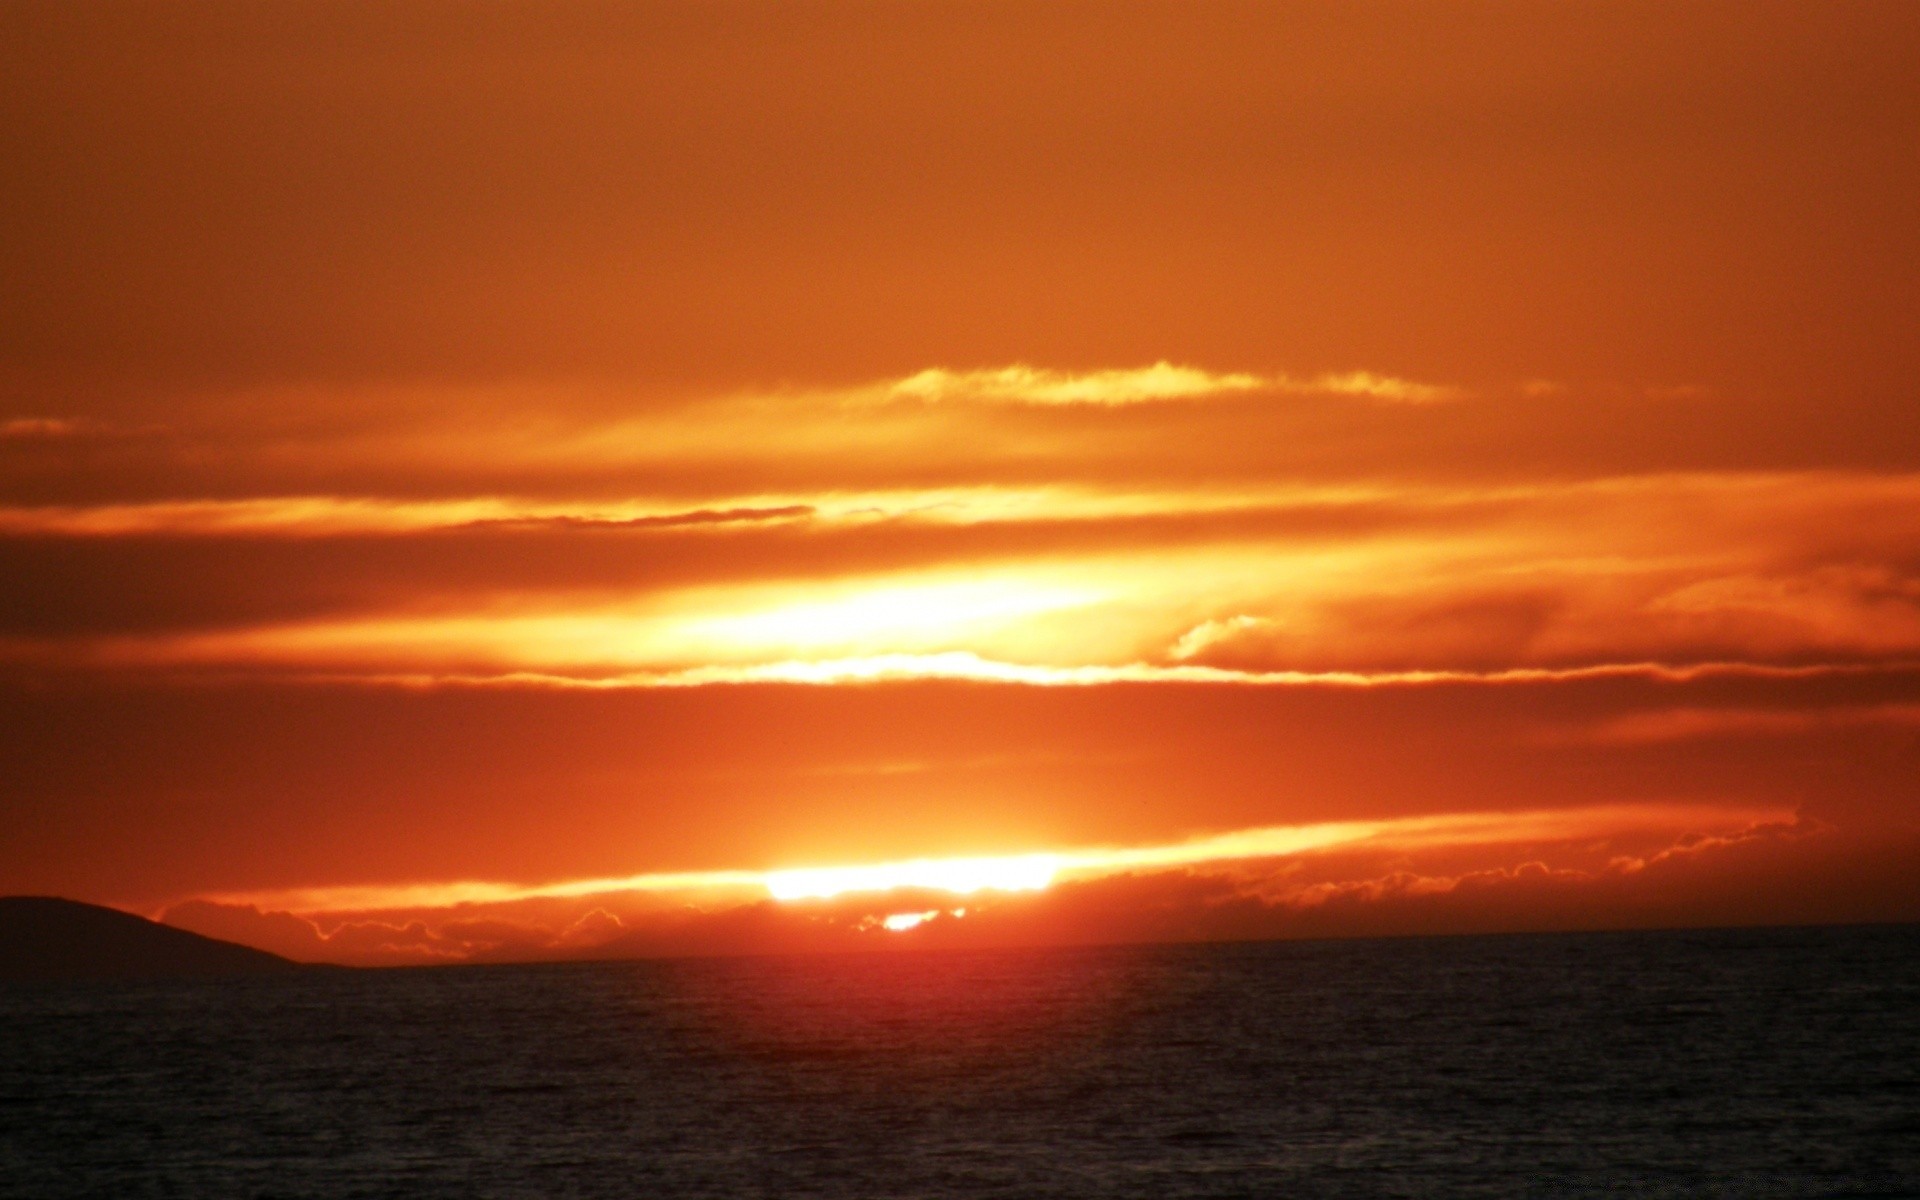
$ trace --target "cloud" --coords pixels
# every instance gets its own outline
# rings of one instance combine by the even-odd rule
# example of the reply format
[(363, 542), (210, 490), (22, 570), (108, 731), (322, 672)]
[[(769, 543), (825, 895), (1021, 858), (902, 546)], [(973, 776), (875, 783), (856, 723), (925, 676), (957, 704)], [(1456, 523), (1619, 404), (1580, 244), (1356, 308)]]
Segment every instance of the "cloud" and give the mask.
[(889, 385), (884, 391), (889, 398), (939, 402), (963, 401), (1044, 404), (1084, 404), (1111, 405), (1200, 398), (1219, 394), (1260, 390), (1267, 386), (1263, 377), (1241, 373), (1222, 374), (1161, 362), (1145, 368), (1101, 370), (1076, 374), (1021, 365), (964, 371), (930, 368)]
[(1192, 400), (1243, 393), (1320, 394), (1365, 398), (1390, 403), (1429, 404), (1460, 398), (1459, 389), (1409, 381), (1365, 371), (1320, 375), (1306, 380), (1283, 374), (1223, 373), (1161, 361), (1147, 367), (1071, 372), (1021, 365), (960, 371), (932, 367), (883, 387), (887, 399), (940, 403), (963, 402), (1050, 405), (1125, 405)]
[(1324, 374), (1304, 381), (1282, 376), (1274, 378), (1274, 390), (1304, 393), (1322, 393), (1365, 398), (1381, 402), (1420, 405), (1450, 402), (1464, 398), (1465, 390), (1453, 386), (1422, 383), (1364, 371)]
[(382, 914), (639, 895), (733, 896), (770, 895), (777, 899), (907, 889), (964, 894), (982, 890), (1032, 890), (1057, 878), (1086, 878), (1132, 871), (1274, 862), (1339, 849), (1397, 854), (1459, 846), (1487, 847), (1699, 829), (1747, 828), (1790, 817), (1779, 809), (1672, 803), (1449, 814), (1257, 827), (1155, 845), (1081, 847), (1007, 856), (930, 859), (768, 871), (737, 869), (643, 874), (531, 884), (474, 881), (330, 887), (207, 895), (196, 900), (231, 909), (281, 909), (310, 917), (326, 913)]
[(699, 509), (680, 512), (634, 516), (538, 515), (492, 518), (470, 522), (479, 527), (500, 526), (517, 529), (637, 530), (652, 529), (696, 528), (704, 526), (798, 520), (818, 515), (819, 510), (811, 504), (789, 504), (776, 506), (750, 506)]
[(344, 912), (367, 913), (509, 904), (532, 900), (568, 900), (622, 894), (677, 893), (688, 895), (758, 893), (766, 890), (765, 872), (732, 869), (728, 870), (662, 872), (528, 884), (466, 880), (389, 885), (374, 884), (282, 889), (254, 892), (209, 894), (198, 899), (225, 906), (264, 906), (304, 913)]
[[(1110, 666), (1054, 667), (998, 661), (963, 652), (773, 662), (739, 666), (705, 666), (662, 671), (567, 674), (533, 671), (473, 672), (360, 672), (337, 674), (322, 670), (274, 676), (298, 685), (436, 690), (544, 690), (601, 692), (765, 685), (829, 686), (941, 681), (1091, 689), (1116, 684), (1217, 685), (1264, 688), (1379, 689), (1454, 686), (1516, 686), (1608, 680), (1650, 680), (1677, 682), (1722, 678), (1789, 680), (1873, 675), (1901, 664), (1700, 662), (1696, 663), (1622, 662), (1560, 668), (1446, 669), (1347, 671), (1252, 670), (1194, 665), (1165, 665), (1139, 662)], [(220, 677), (244, 677), (245, 672), (229, 670)]]
[(923, 888), (782, 903), (763, 900), (623, 909), (618, 897), (603, 897), (586, 907), (476, 907), (303, 917), (253, 905), (193, 901), (170, 907), (163, 916), (173, 924), (306, 959), (368, 964), (507, 959), (769, 953), (1102, 942), (1174, 941), (1540, 930), (1806, 919), (1840, 920), (1920, 913), (1920, 896), (1907, 869), (1920, 849), (1920, 834), (1910, 830), (1866, 852), (1859, 834), (1788, 814), (1729, 824), (1724, 813), (1716, 831), (1616, 831), (1538, 825), (1526, 841), (1345, 846), (1257, 862), (1138, 863), (1105, 874), (1065, 878), (1043, 892), (981, 893), (961, 900)]
[(18, 417), (0, 420), (0, 440), (56, 439), (77, 436), (89, 431), (90, 423), (74, 419), (46, 417)]
[(209, 937), (248, 945), (298, 961), (329, 961), (329, 943), (313, 920), (282, 910), (263, 910), (257, 905), (231, 904), (215, 900), (195, 898), (168, 906), (154, 916), (162, 922)]
[[(154, 421), (128, 422), (84, 414), (78, 415), (41, 415), (0, 418), (0, 443), (13, 443), (8, 449), (13, 453), (31, 453), (36, 443), (43, 444), (56, 453), (66, 455), (77, 449), (101, 448), (110, 443), (128, 443), (136, 440), (151, 441), (171, 432), (169, 425)], [(71, 463), (75, 460), (69, 457), (62, 460)], [(24, 458), (16, 461), (32, 461)]]
[(1711, 739), (1771, 740), (1822, 731), (1882, 727), (1894, 730), (1920, 728), (1920, 704), (1884, 704), (1813, 706), (1789, 709), (1679, 707), (1627, 714), (1584, 725), (1556, 728), (1542, 736), (1548, 743), (1625, 746)]
[(0, 571), (17, 584), (0, 598), (0, 651), (11, 661), (393, 676), (543, 675), (688, 683), (704, 679), (940, 675), (1114, 678), (1208, 678), (1210, 673), (1482, 671), (1645, 662), (1832, 662), (1920, 656), (1920, 479), (1763, 473), (1569, 481), (1502, 487), (1429, 483), (1166, 492), (1064, 487), (748, 497), (690, 508), (645, 501), (369, 501), (320, 497), (0, 510)]
[(569, 909), (495, 916), (469, 906), (386, 917), (306, 915), (250, 904), (198, 898), (169, 906), (156, 915), (161, 922), (207, 936), (249, 945), (299, 961), (368, 966), (562, 957), (592, 950), (629, 932), (619, 916), (598, 907), (573, 914)]
[(1272, 618), (1240, 614), (1228, 617), (1208, 619), (1181, 634), (1168, 653), (1175, 660), (1185, 661), (1208, 654), (1251, 638), (1265, 642), (1279, 630), (1279, 624)]
[(370, 497), (312, 495), (75, 506), (65, 505), (0, 507), (0, 535), (104, 538), (156, 535), (179, 537), (278, 536), (307, 538), (420, 533), (453, 530), (649, 530), (789, 521), (816, 515), (812, 504), (754, 505), (675, 510), (639, 502), (592, 505), (519, 502), (497, 498), (409, 501)]
[(1775, 645), (1830, 647), (1846, 646), (1874, 652), (1899, 652), (1920, 647), (1920, 577), (1888, 564), (1827, 563), (1802, 571), (1765, 573), (1739, 572), (1690, 581), (1646, 603), (1646, 612), (1707, 637), (1736, 639), (1759, 648)]

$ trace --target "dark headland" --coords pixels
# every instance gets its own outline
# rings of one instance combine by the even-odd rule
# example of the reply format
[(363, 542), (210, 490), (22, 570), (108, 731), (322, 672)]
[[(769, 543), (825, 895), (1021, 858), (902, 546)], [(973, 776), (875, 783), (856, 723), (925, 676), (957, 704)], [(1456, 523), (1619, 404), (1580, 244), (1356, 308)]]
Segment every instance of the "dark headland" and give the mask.
[(303, 969), (303, 964), (266, 952), (170, 927), (126, 912), (58, 897), (0, 897), (0, 982), (98, 980), (255, 975)]

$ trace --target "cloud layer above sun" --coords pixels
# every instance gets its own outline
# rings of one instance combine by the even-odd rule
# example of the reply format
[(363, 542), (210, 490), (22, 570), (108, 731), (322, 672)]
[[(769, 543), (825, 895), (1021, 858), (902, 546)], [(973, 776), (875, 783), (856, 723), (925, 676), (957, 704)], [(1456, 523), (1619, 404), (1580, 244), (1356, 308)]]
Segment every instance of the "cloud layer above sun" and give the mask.
[[(870, 660), (945, 675), (960, 655), (1031, 671), (1203, 669), (1231, 673), (1577, 668), (1620, 663), (1841, 663), (1920, 654), (1920, 473), (1831, 467), (1714, 468), (1714, 444), (1661, 443), (1662, 460), (1572, 463), (1598, 418), (1687, 404), (1736, 416), (1738, 404), (1701, 399), (1476, 395), (1360, 373), (1313, 382), (1158, 365), (1138, 369), (929, 371), (847, 389), (698, 395), (623, 417), (568, 411), (563, 394), (304, 397), (308, 421), (345, 408), (354, 428), (288, 439), (284, 410), (175, 405), (172, 426), (126, 435), (95, 430), (14, 439), (16, 476), (62, 492), (0, 507), (1, 554), (21, 588), (0, 619), (0, 655), (13, 663), (368, 677), (748, 678)], [(1521, 454), (1567, 460), (1544, 474)], [(333, 491), (311, 492), (313, 472), (331, 475)]]

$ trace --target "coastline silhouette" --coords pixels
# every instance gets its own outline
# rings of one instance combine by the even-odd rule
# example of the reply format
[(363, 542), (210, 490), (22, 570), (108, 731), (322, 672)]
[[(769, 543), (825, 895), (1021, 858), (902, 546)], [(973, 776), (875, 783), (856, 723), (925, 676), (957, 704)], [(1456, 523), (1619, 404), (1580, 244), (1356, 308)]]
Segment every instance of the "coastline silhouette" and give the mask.
[(194, 934), (115, 909), (54, 897), (0, 896), (0, 982), (138, 979), (251, 975), (304, 969), (307, 965), (257, 949)]

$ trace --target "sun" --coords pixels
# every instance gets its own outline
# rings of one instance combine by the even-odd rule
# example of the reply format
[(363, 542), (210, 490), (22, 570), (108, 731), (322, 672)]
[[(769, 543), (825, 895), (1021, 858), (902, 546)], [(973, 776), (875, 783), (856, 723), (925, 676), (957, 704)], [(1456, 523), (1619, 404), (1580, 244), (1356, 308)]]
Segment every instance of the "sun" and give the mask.
[(895, 913), (885, 917), (881, 924), (889, 932), (903, 932), (910, 930), (939, 915), (939, 910), (926, 910), (928, 911)]
[(1031, 891), (1047, 888), (1063, 866), (1059, 855), (1041, 853), (1009, 856), (924, 859), (858, 866), (795, 869), (769, 872), (765, 877), (766, 888), (774, 898), (782, 901), (827, 898), (849, 893), (881, 892), (904, 888), (967, 894), (986, 890)]

